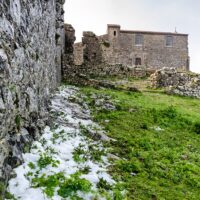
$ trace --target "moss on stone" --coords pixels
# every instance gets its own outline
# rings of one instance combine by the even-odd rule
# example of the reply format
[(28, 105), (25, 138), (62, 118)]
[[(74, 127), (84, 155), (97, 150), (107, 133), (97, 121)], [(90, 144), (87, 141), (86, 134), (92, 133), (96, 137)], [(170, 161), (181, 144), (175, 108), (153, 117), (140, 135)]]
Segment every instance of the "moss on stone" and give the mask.
[(21, 116), (20, 115), (16, 115), (15, 120), (16, 126), (18, 130), (20, 129), (21, 125)]

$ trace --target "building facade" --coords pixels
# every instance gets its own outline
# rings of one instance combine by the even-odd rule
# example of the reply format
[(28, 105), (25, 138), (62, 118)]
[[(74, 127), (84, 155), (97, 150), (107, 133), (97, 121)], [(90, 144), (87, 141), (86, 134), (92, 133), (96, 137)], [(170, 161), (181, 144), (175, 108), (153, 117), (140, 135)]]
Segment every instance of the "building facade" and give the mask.
[(121, 30), (119, 25), (108, 25), (107, 35), (103, 37), (109, 40), (110, 46), (107, 48), (103, 48), (105, 60), (111, 64), (117, 64), (119, 63), (128, 66), (135, 66), (140, 65), (145, 66), (156, 69), (165, 67), (169, 67), (180, 68), (185, 70), (189, 70), (188, 42), (188, 34), (173, 33), (161, 32), (139, 31), (135, 31)]
[[(129, 66), (131, 67), (140, 66), (148, 68), (157, 69), (165, 67), (171, 67), (180, 69), (185, 70), (189, 70), (188, 40), (188, 34), (173, 33), (167, 32), (161, 32), (139, 31), (121, 30), (120, 25), (109, 24), (107, 27), (107, 34), (98, 37), (99, 41), (101, 45), (103, 58), (105, 62), (111, 65), (121, 64), (124, 66)], [(80, 48), (84, 48), (85, 43), (82, 47), (79, 42), (79, 44), (75, 45), (75, 54), (78, 54), (75, 57), (79, 56), (79, 65), (81, 58), (80, 53), (77, 53), (77, 51), (82, 52)]]

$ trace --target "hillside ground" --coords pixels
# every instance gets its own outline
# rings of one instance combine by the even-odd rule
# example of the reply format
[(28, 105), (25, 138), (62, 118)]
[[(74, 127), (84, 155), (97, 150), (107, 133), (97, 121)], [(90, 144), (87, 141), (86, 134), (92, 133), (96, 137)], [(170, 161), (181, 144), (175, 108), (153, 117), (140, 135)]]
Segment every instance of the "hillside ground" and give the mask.
[[(152, 90), (147, 87), (147, 81), (141, 80), (129, 80), (128, 84), (133, 85), (139, 88), (142, 92), (121, 91), (102, 88), (82, 87), (81, 90), (86, 96), (85, 100), (89, 103), (95, 121), (101, 124), (107, 132), (108, 136), (114, 139), (112, 142), (107, 143), (111, 154), (115, 155), (112, 165), (109, 170), (114, 179), (121, 183), (120, 188), (127, 191), (127, 199), (145, 200), (149, 199), (156, 200), (156, 199), (181, 200), (185, 199), (192, 200), (196, 200), (200, 199), (200, 100), (192, 98), (168, 95), (161, 90)], [(117, 109), (115, 110), (99, 109), (92, 97), (95, 95), (100, 97), (104, 96), (111, 97)]]

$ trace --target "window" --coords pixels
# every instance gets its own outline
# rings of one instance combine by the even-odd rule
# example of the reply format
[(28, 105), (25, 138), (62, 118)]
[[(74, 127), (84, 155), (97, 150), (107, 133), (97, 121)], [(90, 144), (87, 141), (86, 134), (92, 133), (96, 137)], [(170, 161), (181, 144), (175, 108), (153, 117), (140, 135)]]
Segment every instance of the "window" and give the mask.
[(166, 36), (165, 41), (165, 45), (168, 47), (172, 47), (173, 45), (173, 36)]
[(139, 34), (135, 35), (135, 45), (143, 45), (143, 35)]
[(136, 57), (135, 62), (136, 67), (137, 65), (141, 65), (141, 58), (137, 58)]
[(114, 31), (114, 36), (116, 36), (116, 31)]

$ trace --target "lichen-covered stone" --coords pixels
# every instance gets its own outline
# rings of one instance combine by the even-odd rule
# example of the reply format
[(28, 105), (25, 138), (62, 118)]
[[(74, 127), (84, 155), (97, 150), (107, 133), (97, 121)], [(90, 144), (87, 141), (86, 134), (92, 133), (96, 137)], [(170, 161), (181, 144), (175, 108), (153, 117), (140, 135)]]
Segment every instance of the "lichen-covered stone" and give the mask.
[(63, 62), (62, 73), (62, 79), (65, 80), (66, 80), (69, 75), (68, 74), (68, 73), (72, 73), (67, 70), (70, 68), (72, 67), (70, 66), (74, 66), (74, 53), (73, 55), (74, 49), (74, 42), (76, 38), (75, 37), (75, 29), (70, 24), (66, 24), (64, 25), (65, 31), (65, 46)]
[(38, 137), (41, 129), (44, 125), (47, 118), (47, 107), (50, 94), (59, 84), (61, 79), (61, 59), (64, 49), (64, 13), (63, 8), (64, 0), (51, 0), (47, 1), (33, 0), (28, 0), (24, 1), (18, 0), (14, 0), (8, 1), (0, 0), (0, 131), (0, 180), (7, 180), (12, 168), (22, 162), (21, 154), (26, 144), (30, 144), (32, 140)]
[(164, 68), (159, 70), (158, 70), (153, 74), (152, 74), (150, 78), (151, 80), (151, 86), (154, 88), (158, 88), (162, 87), (167, 88), (167, 92), (173, 94), (175, 94), (185, 96), (189, 96), (193, 97), (200, 98), (200, 74), (191, 73), (191, 72), (178, 71), (174, 68)]

